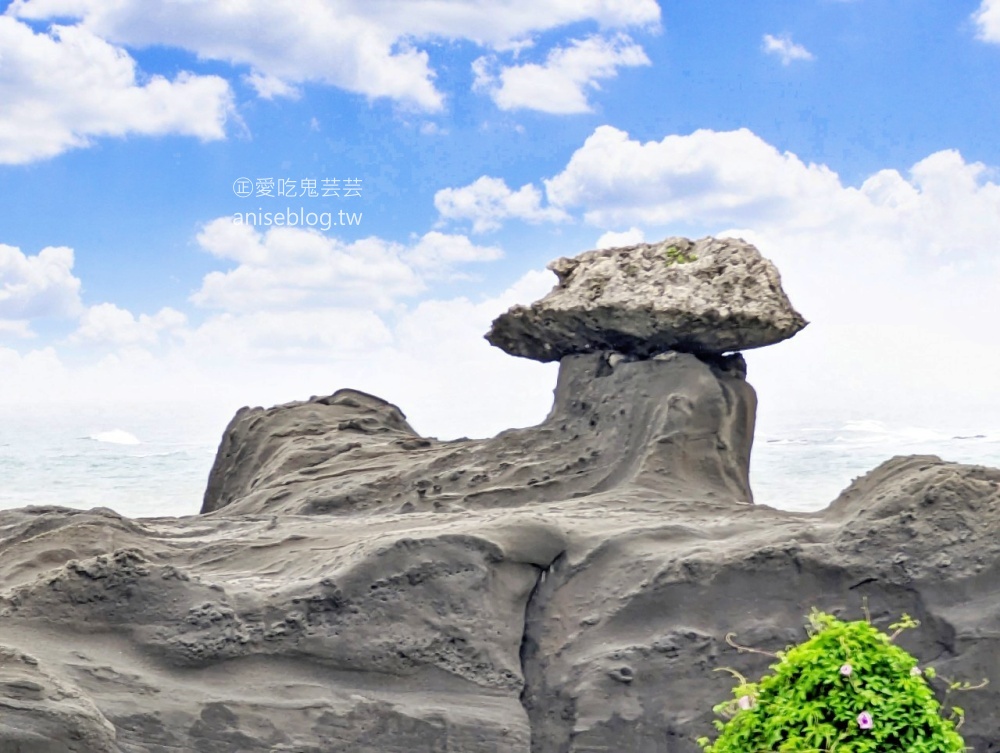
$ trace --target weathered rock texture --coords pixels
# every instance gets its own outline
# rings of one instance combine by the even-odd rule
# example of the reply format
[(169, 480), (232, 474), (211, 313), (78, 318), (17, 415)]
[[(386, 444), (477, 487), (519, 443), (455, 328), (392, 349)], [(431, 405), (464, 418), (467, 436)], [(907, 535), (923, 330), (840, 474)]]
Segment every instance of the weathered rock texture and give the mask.
[(740, 240), (707, 238), (696, 241), (674, 237), (659, 243), (591, 251), (572, 258), (561, 258), (548, 265), (560, 281), (546, 297), (527, 307), (518, 305), (496, 319), (486, 339), (511, 354), (541, 361), (558, 361), (567, 355), (612, 350), (644, 358), (668, 350), (715, 354), (758, 348), (790, 338), (807, 324), (783, 293), (778, 270), (751, 245)]
[(634, 361), (610, 352), (568, 357), (562, 363), (552, 411), (543, 423), (534, 428), (507, 431), (490, 440), (441, 442), (417, 436), (396, 406), (356, 390), (342, 390), (331, 396), (269, 409), (241, 409), (226, 431), (209, 480), (202, 513), (225, 509), (232, 513), (368, 514), (375, 515), (421, 511), (459, 511), (523, 506), (526, 495), (535, 503), (568, 499), (626, 487), (650, 488), (655, 495), (691, 496), (750, 503), (748, 473), (756, 404), (755, 393), (745, 380), (745, 363), (740, 355), (703, 361), (689, 354), (669, 353), (650, 360)]
[(718, 666), (759, 674), (769, 659), (738, 654), (723, 641), (730, 629), (745, 643), (773, 651), (801, 638), (810, 606), (858, 619), (863, 596), (882, 627), (906, 610), (924, 623), (899, 641), (946, 677), (995, 680), (987, 689), (963, 696), (966, 741), (977, 752), (1000, 750), (1000, 541), (1000, 471), (922, 457), (893, 459), (857, 482), (821, 514), (789, 513), (751, 504), (746, 478), (755, 401), (738, 357), (707, 362), (687, 353), (639, 362), (599, 353), (563, 360), (552, 413), (541, 425), (481, 441), (438, 442), (416, 436), (396, 407), (363, 393), (344, 390), (324, 399), (238, 414), (226, 432), (200, 517), (130, 521), (102, 508), (85, 512), (50, 507), (0, 512), (0, 753), (330, 753), (695, 753), (694, 737), (711, 732), (711, 706), (729, 696), (730, 680)]

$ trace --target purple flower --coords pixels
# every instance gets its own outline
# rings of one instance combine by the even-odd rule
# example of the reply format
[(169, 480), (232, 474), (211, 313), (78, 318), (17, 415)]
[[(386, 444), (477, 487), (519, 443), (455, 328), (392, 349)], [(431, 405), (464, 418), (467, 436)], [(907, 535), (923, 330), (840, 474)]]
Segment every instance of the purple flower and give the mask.
[(853, 670), (849, 663), (846, 663), (841, 666), (840, 670), (840, 674), (847, 677), (851, 676)]
[(857, 720), (858, 724), (861, 729), (871, 729), (873, 726), (873, 720), (871, 715), (867, 712), (863, 712), (857, 716)]
[(738, 704), (740, 709), (745, 710), (749, 709), (751, 707), (752, 703), (750, 696), (744, 695), (738, 699)]

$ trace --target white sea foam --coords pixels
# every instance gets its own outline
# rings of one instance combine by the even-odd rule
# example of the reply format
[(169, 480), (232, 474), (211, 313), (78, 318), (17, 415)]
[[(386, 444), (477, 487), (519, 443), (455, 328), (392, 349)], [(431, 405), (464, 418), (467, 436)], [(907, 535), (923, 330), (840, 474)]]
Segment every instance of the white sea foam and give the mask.
[(142, 443), (133, 433), (120, 429), (114, 429), (112, 430), (92, 434), (87, 438), (95, 441), (104, 443), (120, 445), (137, 445)]

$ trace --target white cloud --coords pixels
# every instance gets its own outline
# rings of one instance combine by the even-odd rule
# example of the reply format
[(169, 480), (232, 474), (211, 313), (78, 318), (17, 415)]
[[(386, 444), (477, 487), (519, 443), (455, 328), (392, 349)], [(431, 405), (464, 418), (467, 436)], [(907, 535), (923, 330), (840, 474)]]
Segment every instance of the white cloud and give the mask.
[(980, 7), (972, 16), (977, 28), (977, 37), (985, 42), (1000, 43), (1000, 0), (982, 0)]
[(643, 143), (614, 128), (602, 126), (572, 156), (565, 170), (545, 183), (550, 203), (568, 210), (582, 211), (587, 222), (602, 227), (631, 223), (664, 226), (684, 222), (706, 226), (779, 227), (784, 231), (820, 236), (834, 228), (850, 229), (852, 237), (867, 236), (879, 239), (880, 256), (903, 247), (909, 256), (924, 259), (970, 257), (985, 263), (993, 257), (987, 238), (1000, 236), (1000, 185), (988, 179), (993, 173), (982, 163), (967, 163), (956, 150), (944, 150), (915, 163), (907, 177), (892, 169), (873, 174), (857, 188), (843, 185), (838, 175), (824, 165), (807, 164), (791, 153), (782, 153), (746, 129), (729, 132), (701, 130), (687, 136), (668, 136), (661, 141)]
[(501, 178), (483, 176), (465, 187), (442, 189), (435, 194), (434, 204), (443, 219), (458, 221), (471, 220), (473, 232), (482, 233), (499, 228), (505, 220), (514, 218), (533, 223), (566, 221), (569, 217), (561, 209), (541, 206), (542, 195), (539, 189), (530, 183), (513, 192)]
[(251, 226), (234, 223), (231, 218), (223, 217), (208, 223), (196, 239), (203, 249), (218, 258), (239, 263), (234, 269), (209, 273), (192, 299), (197, 305), (234, 312), (249, 312), (264, 309), (296, 309), (358, 306), (389, 309), (399, 300), (411, 297), (425, 290), (427, 279), (447, 274), (457, 264), (490, 261), (501, 257), (499, 248), (476, 246), (464, 236), (431, 232), (418, 239), (412, 247), (374, 237), (347, 243), (307, 228), (273, 227), (263, 233)]
[(214, 316), (186, 335), (183, 352), (201, 363), (224, 369), (233, 364), (251, 364), (263, 361), (271, 361), (288, 365), (299, 363), (331, 363), (377, 352), (381, 348), (392, 344), (393, 336), (386, 324), (374, 311), (352, 308), (327, 307), (307, 310), (260, 311), (237, 314), (226, 313)]
[[(631, 228), (618, 235), (604, 233), (599, 241), (663, 237), (678, 232), (746, 237), (777, 263), (791, 298), (813, 324), (788, 343), (749, 353), (750, 380), (761, 395), (761, 421), (772, 424), (777, 412), (819, 423), (837, 416), (951, 425), (964, 413), (981, 422), (1000, 421), (995, 375), (1000, 369), (1000, 340), (995, 317), (1000, 264), (993, 249), (1000, 234), (1000, 189), (994, 172), (950, 149), (929, 155), (906, 171), (880, 170), (856, 186), (846, 185), (834, 171), (777, 149), (749, 131), (706, 131), (643, 143), (616, 129), (603, 126), (584, 142), (560, 173), (544, 182), (546, 195), (530, 184), (515, 192), (490, 177), (442, 195), (441, 215), (497, 223), (508, 218), (565, 220), (580, 216), (596, 228)], [(345, 244), (299, 228), (254, 230), (222, 218), (206, 226), (198, 242), (228, 268), (208, 275), (199, 294), (210, 309), (204, 322), (176, 327), (156, 348), (141, 337), (119, 339), (136, 343), (86, 367), (64, 365), (54, 350), (0, 351), (5, 386), (0, 401), (45, 396), (184, 394), (218, 399), (220, 405), (267, 404), (352, 386), (400, 403), (418, 429), (435, 435), (482, 434), (541, 419), (550, 402), (554, 368), (507, 356), (481, 339), (491, 320), (513, 302), (531, 302), (554, 284), (551, 273), (532, 272), (498, 298), (411, 301), (410, 291), (453, 265), (495, 258), (499, 250), (434, 231), (403, 245), (377, 239)], [(143, 318), (108, 312), (126, 332)], [(29, 322), (29, 315), (13, 312), (4, 321)], [(20, 270), (24, 256), (6, 252)], [(453, 201), (464, 190), (471, 201)], [(71, 272), (71, 254), (60, 267)]]
[(645, 242), (645, 237), (644, 232), (640, 229), (636, 227), (632, 227), (625, 231), (608, 231), (601, 235), (596, 242), (595, 247), (597, 249), (625, 247), (636, 245)]
[(572, 156), (565, 170), (545, 182), (549, 204), (565, 210), (583, 209), (587, 222), (602, 227), (636, 224), (667, 224), (694, 218), (704, 222), (742, 223), (766, 219), (774, 212), (784, 212), (784, 202), (795, 200), (802, 211), (795, 221), (804, 224), (824, 220), (831, 208), (825, 202), (840, 184), (837, 175), (824, 166), (806, 165), (794, 155), (780, 152), (746, 129), (729, 132), (700, 130), (688, 136), (670, 135), (659, 141), (643, 143), (631, 139), (627, 133), (610, 126), (600, 126)]
[(17, 164), (52, 157), (68, 150), (88, 145), (94, 137), (110, 136), (179, 134), (207, 140), (224, 138), (226, 121), (231, 108), (231, 91), (223, 78), (180, 73), (172, 82), (158, 75), (140, 84), (137, 79), (136, 63), (124, 50), (115, 47), (85, 29), (75, 26), (53, 26), (49, 33), (36, 33), (26, 24), (0, 14), (0, 48), (3, 52), (0, 79), (0, 163)]
[[(435, 436), (487, 436), (508, 427), (540, 421), (549, 408), (553, 366), (510, 357), (488, 344), (483, 337), (494, 317), (515, 303), (529, 303), (550, 290), (556, 280), (549, 271), (529, 271), (498, 296), (476, 302), (467, 298), (426, 300), (381, 316), (362, 307), (217, 315), (191, 332), (174, 354), (170, 369), (190, 372), (185, 386), (203, 396), (218, 392), (236, 408), (242, 403), (267, 404), (354, 387), (398, 403), (418, 430)], [(518, 395), (515, 402), (495, 398), (494, 393)], [(220, 384), (236, 394), (227, 395)]]
[(230, 218), (220, 218), (208, 224), (198, 237), (199, 244), (214, 256), (239, 262), (238, 266), (228, 272), (211, 272), (191, 299), (200, 306), (235, 312), (250, 312), (265, 309), (319, 308), (349, 304), (388, 308), (399, 298), (417, 294), (424, 289), (423, 280), (401, 258), (401, 248), (378, 238), (367, 238), (348, 244), (309, 229), (291, 228), (272, 228), (262, 234), (250, 226), (234, 224)]
[(0, 338), (11, 337), (21, 339), (30, 339), (36, 337), (36, 333), (32, 329), (29, 321), (25, 320), (6, 320), (0, 319)]
[(815, 59), (813, 54), (803, 46), (792, 41), (789, 35), (776, 36), (766, 33), (763, 38), (763, 49), (766, 54), (774, 55), (780, 58), (783, 65), (789, 65), (796, 60), (809, 61)]
[(591, 112), (588, 93), (600, 89), (599, 81), (616, 77), (619, 68), (650, 65), (650, 61), (641, 47), (624, 34), (613, 37), (595, 35), (584, 39), (573, 40), (566, 46), (552, 49), (542, 64), (531, 63), (501, 67), (498, 73), (494, 71), (498, 64), (496, 58), (480, 58), (474, 62), (475, 89), (488, 92), (494, 101), (502, 110), (531, 109), (553, 114), (570, 114)]
[(165, 307), (154, 315), (141, 314), (137, 317), (132, 313), (111, 303), (105, 303), (89, 307), (84, 313), (78, 329), (71, 338), (74, 342), (86, 342), (120, 346), (155, 345), (160, 341), (162, 335), (181, 331), (187, 322), (187, 317), (176, 309)]
[(503, 3), (481, 0), (442, 3), (438, 0), (349, 0), (332, 3), (322, 0), (276, 0), (266, 3), (220, 3), (156, 0), (14, 0), (7, 13), (31, 19), (82, 18), (86, 28), (115, 43), (138, 47), (165, 45), (186, 49), (204, 58), (250, 66), (261, 91), (271, 96), (282, 95), (279, 81), (290, 87), (309, 81), (329, 84), (370, 97), (386, 97), (430, 111), (442, 109), (443, 97), (435, 85), (427, 51), (414, 46), (420, 42), (467, 40), (496, 49), (516, 49), (534, 34), (580, 22), (595, 21), (603, 28), (656, 27), (661, 14), (656, 0), (511, 0)]
[(456, 264), (495, 261), (503, 257), (501, 249), (495, 246), (479, 246), (474, 244), (466, 236), (445, 234), (437, 231), (432, 231), (425, 234), (405, 257), (407, 261), (420, 270), (425, 270), (431, 274), (444, 272)]
[(47, 402), (56, 396), (72, 394), (70, 390), (73, 383), (72, 377), (67, 373), (54, 348), (47, 347), (29, 351), (23, 354), (15, 349), (0, 347), (0, 371), (3, 375), (3, 390), (0, 390), (0, 404), (28, 405)]
[(283, 97), (297, 100), (301, 93), (297, 88), (276, 77), (260, 73), (255, 71), (245, 77), (245, 81), (254, 89), (261, 98), (270, 100), (276, 97)]
[(425, 121), (419, 125), (419, 131), (422, 135), (429, 136), (443, 136), (449, 133), (448, 129), (443, 128), (433, 121)]
[(124, 403), (132, 401), (192, 404), (217, 416), (219, 430), (240, 405), (270, 405), (352, 386), (399, 403), (417, 430), (433, 436), (489, 436), (508, 427), (535, 423), (543, 419), (550, 406), (555, 366), (509, 357), (482, 339), (492, 319), (514, 303), (528, 303), (549, 291), (556, 280), (547, 270), (528, 271), (497, 297), (475, 301), (465, 298), (425, 301), (411, 309), (399, 309), (387, 320), (362, 307), (218, 314), (199, 326), (189, 328), (163, 353), (139, 347), (126, 347), (94, 361), (70, 365), (51, 347), (23, 353), (0, 347), (0, 371), (4, 376), (4, 390), (0, 390), (0, 404), (57, 403), (61, 400)]
[(73, 275), (74, 254), (72, 249), (64, 247), (47, 247), (34, 256), (27, 256), (19, 248), (0, 244), (0, 323), (7, 322), (5, 328), (10, 332), (25, 334), (30, 332), (25, 323), (28, 319), (54, 317), (74, 317), (81, 309), (80, 295), (81, 281)]

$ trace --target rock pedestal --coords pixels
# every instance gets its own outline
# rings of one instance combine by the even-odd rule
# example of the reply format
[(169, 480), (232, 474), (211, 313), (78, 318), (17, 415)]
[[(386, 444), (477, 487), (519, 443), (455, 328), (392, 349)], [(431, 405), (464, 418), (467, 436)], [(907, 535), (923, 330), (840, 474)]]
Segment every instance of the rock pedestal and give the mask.
[(740, 503), (752, 501), (748, 475), (756, 402), (755, 392), (745, 380), (745, 364), (740, 356), (702, 360), (690, 354), (668, 353), (649, 360), (635, 360), (613, 352), (568, 356), (561, 362), (553, 409), (538, 427), (506, 431), (492, 439), (443, 442), (418, 436), (396, 406), (356, 390), (342, 390), (331, 396), (266, 409), (241, 410), (228, 427), (211, 473), (201, 512), (382, 515), (420, 511), (461, 511), (521, 505), (525, 492), (538, 504), (626, 488), (648, 488), (656, 499), (684, 494)]

